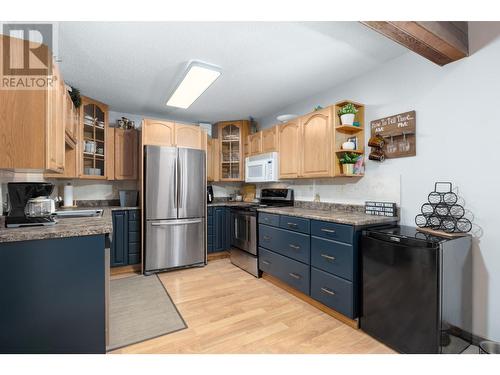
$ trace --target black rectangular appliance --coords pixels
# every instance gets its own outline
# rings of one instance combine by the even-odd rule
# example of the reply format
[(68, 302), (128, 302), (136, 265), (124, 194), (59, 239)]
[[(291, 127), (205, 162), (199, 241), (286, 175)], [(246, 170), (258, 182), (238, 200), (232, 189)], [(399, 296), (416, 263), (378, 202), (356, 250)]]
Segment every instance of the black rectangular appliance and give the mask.
[(260, 199), (260, 203), (249, 205), (236, 206), (231, 209), (231, 262), (237, 266), (257, 277), (259, 273), (258, 268), (257, 237), (257, 210), (259, 207), (278, 206), (293, 206), (294, 202), (294, 195), (292, 189), (262, 189)]
[(472, 320), (472, 295), (471, 236), (448, 239), (433, 236), (418, 232), (414, 227), (398, 226), (392, 228), (364, 230), (361, 238), (362, 276), (361, 309), (360, 326), (362, 330), (397, 351), (404, 353), (460, 353), (470, 345)]

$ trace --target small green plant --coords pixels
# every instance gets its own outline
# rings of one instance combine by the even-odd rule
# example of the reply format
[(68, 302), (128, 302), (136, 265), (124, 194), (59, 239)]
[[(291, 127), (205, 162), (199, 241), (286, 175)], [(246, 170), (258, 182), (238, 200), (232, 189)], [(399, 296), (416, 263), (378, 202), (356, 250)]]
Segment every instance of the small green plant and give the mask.
[(346, 114), (354, 114), (358, 113), (358, 109), (351, 103), (348, 103), (342, 107), (338, 110), (338, 115), (340, 116)]
[(340, 163), (343, 164), (355, 164), (359, 157), (359, 155), (353, 153), (347, 152), (345, 153), (344, 153), (340, 160)]

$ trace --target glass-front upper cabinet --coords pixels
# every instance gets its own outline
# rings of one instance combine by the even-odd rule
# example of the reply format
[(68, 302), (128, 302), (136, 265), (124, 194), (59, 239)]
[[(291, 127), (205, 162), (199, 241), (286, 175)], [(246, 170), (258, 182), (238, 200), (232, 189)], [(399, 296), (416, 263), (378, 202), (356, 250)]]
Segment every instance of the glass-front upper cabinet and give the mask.
[(218, 135), (220, 143), (220, 181), (244, 181), (244, 158), (243, 141), (246, 137), (248, 133), (248, 121), (242, 120), (243, 121), (221, 122), (217, 124), (218, 128)]
[(107, 106), (103, 104), (88, 98), (82, 98), (82, 105), (83, 111), (81, 120), (83, 136), (81, 145), (82, 149), (82, 162), (81, 177), (92, 179), (105, 179), (107, 175), (106, 172), (106, 157), (107, 153), (106, 146), (106, 134), (108, 126), (108, 110)]

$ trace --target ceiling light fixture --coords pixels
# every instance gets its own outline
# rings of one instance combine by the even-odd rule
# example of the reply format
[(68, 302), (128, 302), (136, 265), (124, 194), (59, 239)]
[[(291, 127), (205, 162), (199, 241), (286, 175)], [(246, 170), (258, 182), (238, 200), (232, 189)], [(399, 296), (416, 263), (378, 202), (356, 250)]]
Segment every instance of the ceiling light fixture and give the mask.
[(190, 63), (183, 78), (177, 86), (173, 93), (168, 100), (166, 104), (167, 106), (185, 109), (189, 108), (193, 102), (197, 100), (217, 79), (221, 74), (220, 68), (209, 64), (195, 61)]

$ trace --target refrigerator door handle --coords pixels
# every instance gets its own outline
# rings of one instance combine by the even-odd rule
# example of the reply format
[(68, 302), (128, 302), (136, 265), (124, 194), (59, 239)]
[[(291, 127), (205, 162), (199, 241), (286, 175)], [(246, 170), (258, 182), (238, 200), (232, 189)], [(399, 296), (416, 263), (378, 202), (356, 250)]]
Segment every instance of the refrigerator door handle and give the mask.
[(177, 158), (174, 164), (174, 172), (173, 176), (174, 176), (173, 182), (174, 186), (174, 208), (178, 208), (178, 196), (179, 192), (178, 185), (178, 175), (177, 177), (178, 169), (178, 158)]
[(190, 220), (177, 220), (162, 222), (154, 222), (150, 224), (153, 226), (167, 226), (180, 225), (184, 225), (200, 223), (202, 222), (202, 219), (194, 219)]

